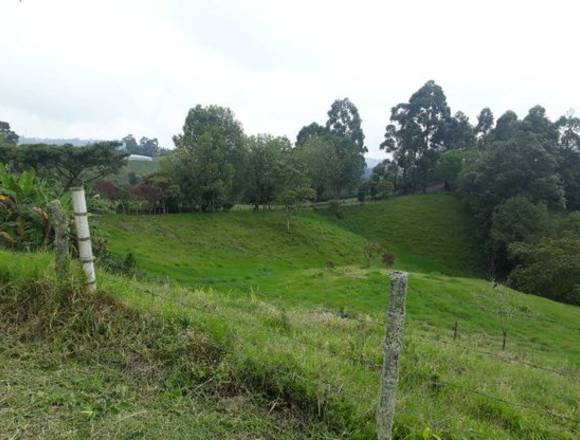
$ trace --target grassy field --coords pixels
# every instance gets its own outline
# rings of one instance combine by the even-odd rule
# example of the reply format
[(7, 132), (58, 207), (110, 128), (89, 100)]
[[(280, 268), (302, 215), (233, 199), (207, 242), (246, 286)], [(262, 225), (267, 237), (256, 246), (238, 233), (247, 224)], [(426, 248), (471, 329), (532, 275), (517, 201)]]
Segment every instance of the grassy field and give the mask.
[[(353, 287), (349, 277), (342, 277), (344, 286), (334, 282), (332, 295), (327, 294), (324, 280), (317, 280), (316, 270), (332, 266), (369, 266), (364, 256), (364, 248), (370, 243), (378, 243), (397, 258), (395, 268), (432, 274), (467, 276), (482, 275), (484, 271), (476, 232), (467, 215), (454, 197), (446, 193), (425, 196), (399, 197), (386, 202), (343, 208), (344, 215), (340, 221), (323, 209), (319, 213), (304, 211), (293, 217), (291, 234), (286, 233), (284, 213), (279, 211), (251, 213), (237, 212), (208, 215), (132, 216), (110, 216), (100, 219), (98, 224), (112, 251), (120, 256), (130, 251), (136, 256), (139, 266), (145, 274), (162, 279), (176, 280), (193, 287), (209, 287), (238, 293), (252, 291), (270, 298), (279, 298), (295, 304), (307, 302), (344, 307), (360, 307), (377, 296), (384, 300), (384, 295), (375, 289), (373, 283), (359, 283), (356, 300), (350, 297)], [(381, 267), (380, 255), (369, 263), (374, 267)], [(384, 302), (374, 303), (382, 310)]]
[[(193, 290), (171, 285), (147, 284), (101, 273), (101, 293), (93, 298), (77, 293), (64, 295), (56, 286), (47, 256), (20, 256), (0, 252), (2, 335), (0, 381), (3, 385), (2, 395), (0, 436), (20, 438), (261, 438), (374, 439), (374, 412), (381, 359), (382, 313), (345, 315), (314, 307), (278, 307), (251, 297), (238, 298), (213, 291)], [(467, 320), (474, 327), (462, 328), (460, 341), (453, 342), (449, 331), (435, 322), (418, 322), (412, 306), (405, 344), (396, 425), (398, 439), (420, 439), (429, 430), (446, 439), (577, 439), (577, 414), (580, 397), (578, 355), (575, 346), (580, 310), (506, 290), (502, 292), (519, 311), (513, 315), (508, 350), (502, 353), (498, 336), (481, 330), (478, 324), (496, 319), (494, 294), (481, 283), (481, 292), (473, 291), (464, 297), (480, 298), (466, 306), (480, 305), (470, 312), (480, 321)], [(436, 299), (430, 288), (423, 291), (415, 276), (410, 300), (420, 295)], [(431, 306), (434, 312), (445, 302), (441, 297)], [(554, 346), (554, 341), (566, 339), (568, 346)], [(477, 286), (467, 279), (464, 291)]]
[[(344, 208), (342, 218), (338, 219), (326, 211), (300, 213), (293, 219), (291, 234), (286, 233), (284, 213), (275, 211), (253, 213), (239, 212), (208, 215), (130, 216), (108, 216), (98, 221), (103, 234), (108, 238), (111, 250), (120, 256), (132, 251), (144, 276), (157, 281), (175, 281), (196, 289), (211, 289), (236, 297), (254, 297), (282, 306), (305, 306), (322, 308), (345, 314), (382, 314), (387, 304), (387, 285), (384, 268), (378, 256), (369, 263), (364, 257), (364, 248), (369, 243), (379, 243), (396, 256), (395, 268), (412, 271), (408, 308), (410, 321), (448, 331), (457, 320), (463, 328), (497, 339), (504, 325), (539, 348), (547, 346), (580, 362), (580, 347), (575, 342), (577, 326), (554, 315), (545, 318), (545, 322), (527, 318), (528, 304), (538, 302), (547, 314), (560, 309), (560, 305), (532, 296), (508, 298), (490, 287), (490, 283), (474, 277), (484, 273), (476, 230), (457, 199), (448, 193), (394, 198), (386, 202)], [(536, 333), (538, 326), (550, 328), (552, 323), (567, 323), (570, 328)]]
[(470, 215), (454, 195), (440, 193), (436, 194), (397, 197), (385, 202), (373, 203), (362, 206), (348, 206), (343, 208), (342, 217), (338, 219), (328, 211), (321, 211), (331, 221), (335, 222), (344, 228), (371, 241), (379, 243), (396, 256), (401, 269), (422, 272), (437, 272), (448, 275), (483, 277), (485, 273), (480, 237)]
[[(366, 261), (362, 254), (368, 242), (377, 242), (397, 256), (397, 267), (411, 271), (407, 323), (396, 424), (396, 439), (502, 439), (573, 440), (579, 436), (580, 368), (580, 309), (498, 287), (476, 277), (483, 273), (477, 236), (458, 202), (448, 194), (396, 198), (386, 202), (345, 208), (341, 220), (324, 211), (299, 213), (293, 220), (292, 234), (286, 234), (283, 212), (240, 212), (212, 215), (114, 216), (98, 219), (99, 232), (108, 236), (110, 247), (120, 257), (130, 250), (137, 258), (140, 280), (99, 273), (100, 293), (91, 298), (59, 285), (51, 273), (50, 255), (18, 255), (0, 251), (0, 319), (3, 344), (0, 350), (0, 419), (0, 438), (89, 438), (374, 439), (374, 414), (382, 356), (381, 348), (388, 291), (388, 272), (378, 259)], [(507, 349), (502, 351), (502, 328), (508, 332)], [(460, 337), (454, 341), (451, 327), (458, 321)]]

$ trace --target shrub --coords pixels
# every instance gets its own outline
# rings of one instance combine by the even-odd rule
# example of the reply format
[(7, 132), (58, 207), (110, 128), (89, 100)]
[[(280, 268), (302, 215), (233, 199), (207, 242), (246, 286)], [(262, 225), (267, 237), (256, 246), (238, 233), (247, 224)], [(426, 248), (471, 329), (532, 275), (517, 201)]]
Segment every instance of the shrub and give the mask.
[(509, 284), (520, 290), (568, 303), (580, 305), (580, 252), (580, 237), (572, 233), (563, 234), (558, 238), (545, 237), (535, 244), (518, 243), (510, 246), (510, 253), (519, 263), (509, 276)]
[(387, 252), (383, 254), (382, 259), (383, 263), (388, 267), (392, 267), (395, 264), (396, 258), (394, 255)]
[(383, 247), (378, 243), (374, 242), (370, 242), (366, 244), (363, 250), (364, 263), (366, 267), (370, 267), (374, 258), (379, 257), (384, 251)]

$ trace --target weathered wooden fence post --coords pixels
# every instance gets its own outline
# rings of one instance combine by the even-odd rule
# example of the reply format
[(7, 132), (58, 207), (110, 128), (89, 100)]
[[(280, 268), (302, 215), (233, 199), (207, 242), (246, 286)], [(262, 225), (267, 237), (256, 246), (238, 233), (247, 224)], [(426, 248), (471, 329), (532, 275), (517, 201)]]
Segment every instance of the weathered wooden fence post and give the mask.
[(72, 196), (73, 207), (78, 244), (79, 256), (82, 266), (87, 278), (87, 289), (90, 291), (96, 291), (96, 276), (94, 266), (94, 262), (88, 220), (88, 215), (85, 196), (85, 192), (83, 187), (71, 187), (70, 189)]
[(408, 278), (408, 274), (404, 272), (393, 272), (390, 277), (390, 302), (388, 311), (384, 344), (384, 358), (383, 362), (380, 397), (377, 412), (377, 440), (391, 440), (395, 412), (396, 394), (399, 377), (399, 359), (403, 341), (405, 318), (406, 297)]
[(453, 339), (456, 340), (458, 336), (458, 321), (455, 321), (453, 329), (454, 333), (453, 334)]
[(55, 200), (49, 203), (48, 208), (51, 223), (55, 233), (54, 245), (56, 273), (61, 278), (65, 277), (68, 273), (69, 265), (68, 219), (59, 200)]

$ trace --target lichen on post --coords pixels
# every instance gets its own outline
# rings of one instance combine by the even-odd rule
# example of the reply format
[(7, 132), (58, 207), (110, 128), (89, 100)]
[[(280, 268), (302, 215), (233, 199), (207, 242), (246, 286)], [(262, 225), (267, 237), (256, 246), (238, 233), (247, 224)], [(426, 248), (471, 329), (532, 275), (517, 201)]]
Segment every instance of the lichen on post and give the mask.
[(377, 411), (377, 440), (391, 440), (395, 411), (396, 395), (399, 378), (399, 361), (403, 340), (405, 319), (406, 297), (408, 278), (408, 274), (404, 272), (392, 272), (390, 278), (390, 301), (387, 315), (386, 330), (384, 342), (384, 357), (382, 370), (380, 396)]

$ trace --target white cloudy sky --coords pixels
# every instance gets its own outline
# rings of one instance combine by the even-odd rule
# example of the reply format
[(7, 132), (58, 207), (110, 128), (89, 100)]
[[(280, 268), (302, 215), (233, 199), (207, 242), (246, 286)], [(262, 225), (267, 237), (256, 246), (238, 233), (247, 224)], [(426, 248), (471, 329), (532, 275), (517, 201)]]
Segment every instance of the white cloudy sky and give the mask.
[(119, 138), (128, 133), (159, 138), (163, 145), (171, 146), (171, 136), (180, 130), (187, 110), (194, 105), (215, 103), (233, 108), (248, 134), (265, 132), (294, 138), (300, 127), (315, 120), (323, 123), (333, 99), (347, 96), (359, 107), (371, 156), (380, 157), (379, 148), (392, 105), (405, 100), (429, 78), (442, 84), (453, 112), (462, 109), (473, 119), (482, 106), (490, 106), (496, 115), (511, 108), (521, 115), (536, 103), (545, 106), (553, 118), (574, 107), (580, 111), (580, 56), (577, 27), (580, 1), (450, 0), (403, 1), (231, 0), (0, 0), (0, 120), (9, 121), (18, 134), (41, 137)]

